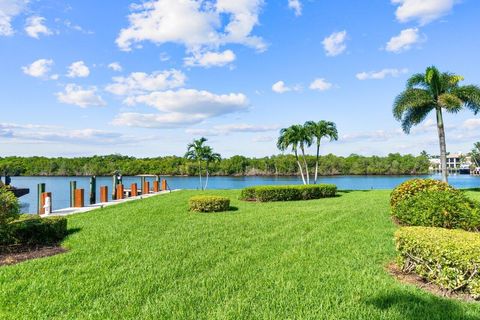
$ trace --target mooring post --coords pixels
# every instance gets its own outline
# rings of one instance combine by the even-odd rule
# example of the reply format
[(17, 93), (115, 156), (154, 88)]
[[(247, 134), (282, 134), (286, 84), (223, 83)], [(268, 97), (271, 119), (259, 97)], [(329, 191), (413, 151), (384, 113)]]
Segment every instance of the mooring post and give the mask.
[(159, 191), (160, 186), (159, 181), (154, 181), (153, 184), (153, 192), (158, 193), (156, 192), (160, 192)]
[(90, 203), (91, 205), (96, 203), (96, 176), (92, 176), (90, 179)]
[(149, 181), (145, 181), (143, 186), (142, 189), (142, 195), (148, 195), (150, 190), (150, 186)]
[[(40, 204), (41, 208), (40, 209), (39, 214), (42, 215), (46, 213), (51, 213), (52, 201), (52, 196), (51, 192), (42, 192), (40, 198)], [(51, 199), (47, 201), (49, 201), (49, 209), (46, 208), (47, 198)]]
[(75, 192), (74, 207), (79, 208), (80, 208), (84, 207), (84, 189), (76, 189)]
[(138, 190), (137, 183), (132, 183), (131, 186), (131, 196), (134, 197), (138, 196)]
[(163, 191), (167, 191), (167, 180), (165, 179), (162, 180), (162, 185), (161, 190)]
[(145, 194), (144, 188), (146, 180), (144, 176), (142, 176), (141, 179), (141, 184), (140, 182), (141, 190), (142, 194)]
[(117, 195), (116, 200), (120, 200), (124, 198), (124, 188), (123, 184), (118, 184), (117, 187), (116, 193)]
[(108, 187), (106, 186), (101, 186), (100, 189), (100, 202), (103, 203), (108, 202)]
[(43, 206), (42, 205), (42, 193), (46, 192), (45, 191), (45, 183), (41, 183), (37, 185), (37, 214), (41, 214)]
[(112, 195), (112, 199), (116, 199), (117, 194), (116, 193), (116, 189), (118, 182), (118, 176), (116, 172), (113, 177)]
[(74, 205), (74, 194), (77, 184), (77, 182), (75, 181), (70, 181), (70, 207), (73, 207)]

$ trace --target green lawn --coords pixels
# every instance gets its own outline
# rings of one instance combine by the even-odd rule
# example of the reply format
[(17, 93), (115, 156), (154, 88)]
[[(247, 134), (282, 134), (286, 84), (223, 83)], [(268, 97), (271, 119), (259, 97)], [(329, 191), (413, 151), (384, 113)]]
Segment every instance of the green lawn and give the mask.
[[(70, 249), (68, 253), (0, 268), (0, 317), (6, 319), (282, 319), (480, 319), (480, 303), (468, 303), (440, 298), (424, 292), (412, 286), (400, 284), (384, 271), (384, 266), (395, 257), (393, 235), (395, 228), (390, 219), (388, 205), (389, 191), (365, 191), (343, 192), (336, 198), (291, 203), (247, 203), (237, 200), (240, 191), (212, 191), (206, 193), (229, 196), (236, 210), (227, 213), (195, 214), (187, 212), (187, 199), (200, 192), (182, 191), (107, 208), (69, 218), (69, 227), (74, 232), (64, 242), (64, 246)], [(470, 192), (478, 198), (480, 193)]]

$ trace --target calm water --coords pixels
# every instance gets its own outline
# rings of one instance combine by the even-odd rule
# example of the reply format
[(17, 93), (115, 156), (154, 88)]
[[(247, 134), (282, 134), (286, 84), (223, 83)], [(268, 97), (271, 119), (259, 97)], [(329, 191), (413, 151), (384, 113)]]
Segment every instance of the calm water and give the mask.
[[(52, 192), (53, 204), (53, 209), (59, 209), (69, 207), (69, 181), (77, 181), (77, 188), (84, 188), (86, 193), (84, 198), (88, 199), (89, 187), (89, 177), (12, 177), (12, 185), (19, 187), (25, 187), (30, 189), (30, 194), (20, 198), (23, 212), (36, 212), (36, 192), (38, 183), (45, 183), (47, 192)], [(391, 189), (403, 181), (413, 178), (412, 176), (336, 176), (332, 177), (320, 177), (320, 183), (332, 183), (337, 185), (339, 189), (361, 190), (378, 189)], [(240, 189), (248, 186), (263, 185), (301, 184), (301, 180), (296, 177), (210, 177), (208, 185), (208, 189)], [(198, 177), (166, 177), (166, 178), (171, 189), (199, 189), (199, 184)], [(450, 184), (458, 188), (467, 188), (480, 187), (480, 177), (476, 177), (468, 175), (452, 175), (449, 179)], [(112, 177), (97, 177), (97, 199), (99, 196), (99, 190), (100, 186), (105, 185), (109, 187), (109, 194), (112, 190)], [(140, 186), (140, 177), (123, 177), (123, 182), (126, 187), (135, 182)], [(418, 176), (421, 177), (431, 177), (439, 179), (440, 175), (434, 176)], [(148, 179), (152, 184), (153, 178)]]

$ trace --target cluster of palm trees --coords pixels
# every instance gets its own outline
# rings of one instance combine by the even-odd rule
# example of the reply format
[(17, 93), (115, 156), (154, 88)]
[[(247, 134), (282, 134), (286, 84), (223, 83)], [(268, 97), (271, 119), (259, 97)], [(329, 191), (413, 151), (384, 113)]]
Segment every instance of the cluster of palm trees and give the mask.
[[(184, 157), (190, 160), (196, 161), (198, 165), (198, 170), (201, 190), (206, 190), (208, 185), (209, 171), (209, 165), (212, 163), (217, 162), (221, 160), (221, 156), (219, 153), (215, 153), (211, 147), (205, 144), (208, 140), (204, 137), (195, 140), (187, 146), (187, 151)], [(205, 163), (205, 169), (206, 173), (205, 184), (202, 183), (202, 177), (203, 163)]]
[[(338, 140), (338, 133), (335, 122), (322, 120), (317, 122), (313, 121), (308, 121), (303, 125), (294, 125), (280, 130), (280, 135), (277, 142), (277, 146), (282, 152), (290, 148), (294, 154), (297, 162), (302, 180), (304, 184), (310, 184), (310, 174), (305, 154), (306, 149), (315, 144), (316, 148), (316, 156), (314, 180), (314, 184), (316, 184), (318, 179), (319, 151), (320, 153), (321, 140), (327, 138), (331, 141)], [(302, 160), (300, 162), (299, 150), (301, 152)]]
[(437, 127), (440, 149), (440, 154), (442, 178), (443, 182), (448, 182), (447, 160), (446, 158), (447, 154), (445, 138), (445, 131), (443, 117), (443, 111), (450, 113), (456, 113), (466, 108), (472, 111), (476, 114), (480, 111), (480, 87), (473, 85), (466, 85), (462, 86), (458, 84), (465, 79), (461, 76), (446, 72), (440, 72), (436, 67), (432, 66), (427, 68), (425, 73), (417, 73), (410, 77), (407, 82), (406, 89), (396, 97), (394, 104), (393, 111), (394, 117), (401, 122), (403, 131), (408, 134), (411, 128), (420, 123), (426, 118), (431, 111), (435, 111), (436, 115)]

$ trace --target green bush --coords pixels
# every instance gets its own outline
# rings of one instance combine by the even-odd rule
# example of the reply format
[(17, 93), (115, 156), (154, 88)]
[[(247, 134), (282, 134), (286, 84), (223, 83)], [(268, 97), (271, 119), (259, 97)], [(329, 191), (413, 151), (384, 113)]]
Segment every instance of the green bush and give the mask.
[(418, 179), (414, 179), (408, 180), (399, 185), (392, 191), (390, 199), (390, 203), (392, 210), (401, 202), (413, 196), (419, 192), (426, 191), (451, 190), (455, 189), (444, 182), (436, 180), (430, 179)]
[(414, 272), (428, 281), (436, 284), (445, 289), (452, 291), (462, 291), (470, 294), (475, 298), (480, 298), (480, 234), (461, 230), (452, 230), (441, 228), (417, 227), (402, 227), (395, 233), (398, 263), (402, 270), (407, 273)]
[(319, 185), (306, 185), (284, 186), (263, 186), (249, 187), (242, 190), (240, 197), (242, 200), (263, 202), (284, 201), (288, 201), (307, 200), (324, 198), (328, 197), (332, 197), (336, 195), (337, 188), (335, 185), (327, 184), (321, 184)]
[(392, 211), (393, 214), (400, 223), (413, 226), (421, 226), (440, 227), (454, 229), (458, 228), (473, 231), (480, 231), (480, 204), (475, 201), (468, 199), (466, 195), (461, 191), (457, 190), (438, 190), (436, 191), (426, 191), (420, 192), (399, 203)]
[(230, 199), (225, 197), (217, 196), (194, 196), (189, 199), (189, 207), (191, 211), (198, 212), (217, 212), (228, 211), (230, 207)]
[(0, 187), (0, 242), (6, 242), (10, 241), (11, 233), (10, 222), (18, 218), (20, 210), (19, 204), (17, 199), (14, 194), (5, 187)]
[(29, 218), (25, 218), (15, 221), (10, 224), (12, 233), (11, 234), (14, 244), (33, 245), (45, 245), (54, 244), (63, 239), (67, 234), (67, 219), (63, 217), (55, 217), (41, 218), (37, 216), (32, 216)]

